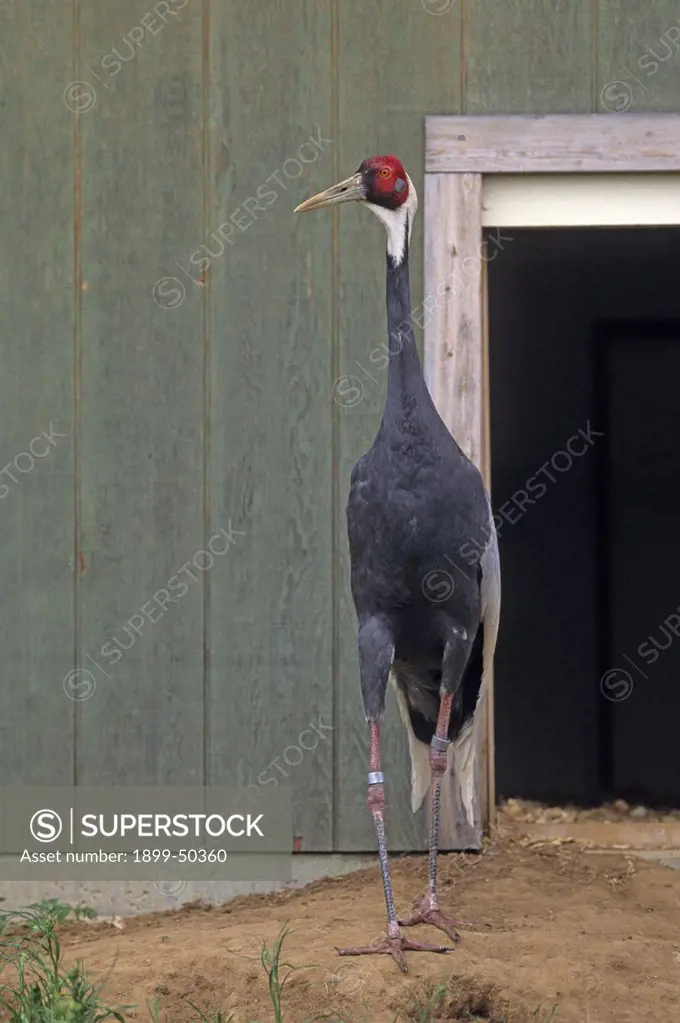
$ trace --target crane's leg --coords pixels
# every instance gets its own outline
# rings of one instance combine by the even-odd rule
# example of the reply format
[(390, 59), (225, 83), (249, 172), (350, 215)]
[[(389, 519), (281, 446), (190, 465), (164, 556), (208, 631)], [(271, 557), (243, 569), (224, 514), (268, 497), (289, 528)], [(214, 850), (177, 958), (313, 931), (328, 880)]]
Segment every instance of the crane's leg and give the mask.
[(426, 894), (415, 904), (413, 913), (408, 919), (398, 919), (401, 926), (412, 926), (419, 923), (427, 923), (443, 931), (453, 941), (461, 940), (455, 927), (470, 925), (467, 921), (455, 919), (442, 913), (439, 906), (437, 883), (437, 867), (441, 788), (441, 779), (447, 768), (447, 753), (450, 742), (448, 735), (454, 695), (450, 687), (451, 680), (461, 680), (469, 652), (467, 636), (463, 642), (456, 631), (447, 645), (444, 659), (439, 712), (434, 736), (431, 741), (430, 759), (431, 775), (431, 820), (428, 865), (428, 886)]
[(381, 619), (371, 618), (360, 627), (358, 641), (362, 688), (366, 715), (370, 732), (370, 768), (368, 776), (368, 805), (374, 821), (387, 913), (387, 936), (372, 945), (338, 949), (339, 954), (345, 956), (355, 956), (367, 954), (390, 954), (402, 971), (407, 972), (404, 950), (445, 953), (451, 951), (450, 946), (432, 945), (413, 941), (401, 935), (394, 904), (387, 852), (384, 817), (384, 779), (380, 767), (380, 721), (384, 713), (385, 692), (393, 658), (394, 646), (388, 624)]

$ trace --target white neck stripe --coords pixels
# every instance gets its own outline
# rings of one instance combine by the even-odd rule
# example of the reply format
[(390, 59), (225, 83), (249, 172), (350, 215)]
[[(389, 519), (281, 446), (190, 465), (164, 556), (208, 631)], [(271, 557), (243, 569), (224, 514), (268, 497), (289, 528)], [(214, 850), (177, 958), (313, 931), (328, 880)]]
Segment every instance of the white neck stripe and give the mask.
[(404, 260), (407, 237), (410, 242), (413, 219), (418, 207), (418, 199), (416, 191), (408, 175), (409, 194), (405, 202), (394, 211), (368, 202), (366, 204), (384, 225), (387, 232), (387, 252), (398, 266)]

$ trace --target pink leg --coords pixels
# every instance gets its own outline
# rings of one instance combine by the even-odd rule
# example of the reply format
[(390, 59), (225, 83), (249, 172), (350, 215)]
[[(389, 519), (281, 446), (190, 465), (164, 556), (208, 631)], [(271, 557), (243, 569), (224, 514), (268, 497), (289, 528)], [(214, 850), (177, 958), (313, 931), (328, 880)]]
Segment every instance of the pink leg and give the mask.
[(432, 741), (430, 757), (432, 780), (432, 804), (430, 838), (428, 865), (428, 888), (426, 894), (415, 904), (413, 914), (408, 918), (397, 921), (403, 926), (412, 926), (419, 923), (427, 923), (445, 932), (451, 940), (457, 941), (461, 938), (455, 930), (456, 926), (466, 926), (468, 922), (444, 915), (439, 908), (437, 885), (437, 864), (441, 785), (441, 779), (447, 765), (448, 732), (453, 696), (445, 695), (441, 700), (435, 735)]
[(390, 954), (402, 971), (407, 973), (407, 964), (403, 953), (407, 950), (445, 953), (452, 950), (449, 946), (431, 945), (413, 941), (400, 934), (393, 897), (386, 845), (384, 818), (384, 789), (383, 776), (380, 770), (379, 737), (379, 722), (369, 722), (370, 732), (370, 767), (368, 793), (368, 805), (373, 817), (376, 834), (387, 911), (388, 925), (387, 936), (374, 945), (337, 949), (341, 956), (355, 956), (367, 954)]

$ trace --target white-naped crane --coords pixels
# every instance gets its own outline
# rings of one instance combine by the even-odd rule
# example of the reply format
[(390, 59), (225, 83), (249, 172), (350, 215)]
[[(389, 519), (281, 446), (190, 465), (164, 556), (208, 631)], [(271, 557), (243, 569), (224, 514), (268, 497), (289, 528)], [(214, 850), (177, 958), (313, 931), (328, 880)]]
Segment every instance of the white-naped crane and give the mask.
[[(358, 619), (358, 653), (363, 700), (370, 736), (368, 803), (374, 821), (388, 917), (387, 936), (371, 946), (337, 949), (341, 955), (391, 954), (404, 973), (407, 969), (404, 950), (449, 952), (452, 946), (422, 944), (404, 937), (399, 927), (428, 922), (456, 941), (458, 921), (440, 911), (437, 888), (437, 858), (441, 803), (458, 806), (473, 825), (476, 740), (485, 685), (494, 652), (500, 608), (500, 574), (497, 543), (490, 503), (480, 472), (464, 454), (438, 414), (425, 383), (417, 351), (411, 315), (409, 276), (409, 243), (418, 201), (414, 185), (396, 156), (388, 155), (366, 159), (354, 175), (305, 201), (294, 212), (303, 212), (351, 201), (362, 203), (381, 220), (387, 231), (387, 307), (389, 360), (386, 402), (380, 428), (370, 449), (353, 468), (347, 510), (352, 592)], [(431, 820), (427, 891), (408, 919), (398, 920), (393, 899), (386, 844), (384, 782), (380, 759), (380, 724), (384, 714), (387, 683), (390, 678), (395, 688), (402, 718), (407, 729), (412, 769), (412, 808), (415, 813), (431, 787)]]

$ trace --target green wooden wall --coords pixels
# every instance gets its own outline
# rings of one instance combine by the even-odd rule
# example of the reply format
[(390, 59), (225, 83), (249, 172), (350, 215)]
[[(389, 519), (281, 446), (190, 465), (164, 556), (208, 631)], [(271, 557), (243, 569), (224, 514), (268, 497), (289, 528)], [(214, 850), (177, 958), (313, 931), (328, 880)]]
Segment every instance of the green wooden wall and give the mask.
[[(434, 113), (644, 112), (680, 110), (680, 18), (671, 0), (325, 0), (115, 0), (0, 0), (0, 462), (0, 664), (0, 781), (9, 782), (292, 784), (295, 788), (296, 829), (303, 851), (373, 849), (372, 829), (365, 805), (367, 738), (358, 686), (343, 507), (351, 465), (370, 443), (379, 422), (386, 378), (368, 356), (384, 338), (384, 240), (360, 208), (296, 218), (290, 212), (302, 198), (353, 171), (366, 155), (394, 150), (422, 186), (423, 116)], [(422, 821), (410, 817), (406, 744), (392, 707), (383, 739), (392, 848), (422, 847)], [(415, 233), (414, 302), (422, 291), (422, 220)], [(352, 389), (333, 385), (348, 374)]]

